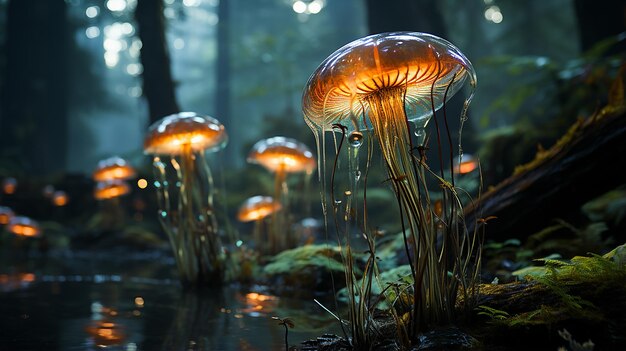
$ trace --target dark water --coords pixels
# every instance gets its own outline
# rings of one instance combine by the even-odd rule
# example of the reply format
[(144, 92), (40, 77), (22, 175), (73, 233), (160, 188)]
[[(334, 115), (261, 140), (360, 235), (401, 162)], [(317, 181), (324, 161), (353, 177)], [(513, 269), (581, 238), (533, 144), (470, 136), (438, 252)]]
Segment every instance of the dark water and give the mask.
[(289, 330), (289, 345), (295, 345), (333, 329), (334, 323), (312, 298), (300, 299), (272, 295), (263, 287), (230, 287), (201, 293), (185, 291), (178, 283), (172, 264), (159, 255), (130, 258), (126, 256), (85, 253), (66, 257), (29, 259), (17, 263), (13, 260), (2, 259), (4, 264), (0, 268), (0, 350), (162, 350), (285, 350), (285, 329), (271, 317), (290, 317), (295, 323), (295, 327)]

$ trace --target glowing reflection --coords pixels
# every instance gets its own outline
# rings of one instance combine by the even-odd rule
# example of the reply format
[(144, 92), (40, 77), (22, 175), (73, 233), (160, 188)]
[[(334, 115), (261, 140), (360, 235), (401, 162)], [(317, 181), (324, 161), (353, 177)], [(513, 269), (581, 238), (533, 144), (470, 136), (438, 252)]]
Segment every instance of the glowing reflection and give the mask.
[(121, 325), (111, 322), (104, 320), (100, 321), (95, 321), (93, 324), (86, 327), (86, 331), (88, 335), (92, 338), (95, 344), (99, 346), (104, 347), (120, 344), (125, 338), (125, 334)]
[(4, 292), (8, 292), (26, 288), (36, 281), (36, 275), (33, 273), (12, 273), (10, 274), (0, 274), (0, 291)]
[(274, 311), (278, 304), (278, 297), (270, 295), (267, 295), (255, 292), (250, 292), (245, 295), (245, 303), (246, 307), (240, 311), (254, 317), (258, 316), (265, 315)]
[(143, 68), (141, 64), (136, 63), (132, 63), (127, 65), (126, 70), (129, 75), (136, 76), (142, 73), (143, 72)]
[(136, 306), (139, 307), (144, 307), (144, 303), (145, 303), (144, 299), (141, 297), (139, 296), (134, 299), (134, 301)]

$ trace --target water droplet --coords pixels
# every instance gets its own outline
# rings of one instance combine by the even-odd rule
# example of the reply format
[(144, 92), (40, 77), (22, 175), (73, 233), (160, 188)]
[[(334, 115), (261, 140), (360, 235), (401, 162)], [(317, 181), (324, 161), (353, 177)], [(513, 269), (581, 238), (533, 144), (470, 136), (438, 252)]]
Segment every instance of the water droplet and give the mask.
[(358, 169), (355, 173), (355, 180), (358, 181), (360, 179), (361, 175), (361, 171), (359, 170)]
[(343, 202), (340, 200), (336, 200), (334, 201), (335, 205), (339, 205)]
[(348, 139), (350, 146), (357, 148), (361, 146), (363, 141), (363, 134), (358, 131), (354, 131), (349, 134)]

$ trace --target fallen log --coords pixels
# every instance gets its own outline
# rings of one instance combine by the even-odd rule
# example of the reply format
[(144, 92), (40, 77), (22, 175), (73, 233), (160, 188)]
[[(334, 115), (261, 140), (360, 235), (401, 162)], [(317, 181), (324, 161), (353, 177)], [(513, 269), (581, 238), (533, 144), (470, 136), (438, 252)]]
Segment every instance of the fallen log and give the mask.
[[(509, 238), (524, 238), (552, 224), (553, 219), (573, 220), (581, 216), (580, 208), (586, 202), (626, 183), (626, 179), (621, 170), (626, 163), (626, 108), (622, 106), (607, 108), (586, 119), (579, 119), (553, 147), (547, 150), (540, 150), (533, 161), (517, 168), (514, 174), (486, 192), (475, 203), (465, 207), (465, 217), (468, 228), (471, 232), (477, 224), (485, 223), (485, 238), (500, 241)], [(489, 217), (494, 219), (487, 222), (481, 219)]]

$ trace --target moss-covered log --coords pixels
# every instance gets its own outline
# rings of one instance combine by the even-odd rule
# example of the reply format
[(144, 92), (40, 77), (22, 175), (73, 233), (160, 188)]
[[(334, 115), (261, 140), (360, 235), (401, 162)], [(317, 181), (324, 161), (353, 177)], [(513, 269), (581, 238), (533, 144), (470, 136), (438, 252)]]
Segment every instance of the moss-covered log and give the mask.
[(617, 108), (606, 109), (591, 117), (577, 121), (563, 137), (551, 149), (539, 151), (534, 161), (519, 167), (513, 175), (483, 194), (479, 200), (465, 209), (466, 219), (469, 229), (473, 230), (475, 225), (481, 222), (481, 218), (496, 217), (485, 225), (486, 239), (501, 240), (514, 237), (523, 238), (548, 226), (557, 218), (571, 220), (580, 217), (580, 208), (586, 202), (625, 183), (623, 175), (619, 170), (626, 162), (626, 110), (621, 106)]

